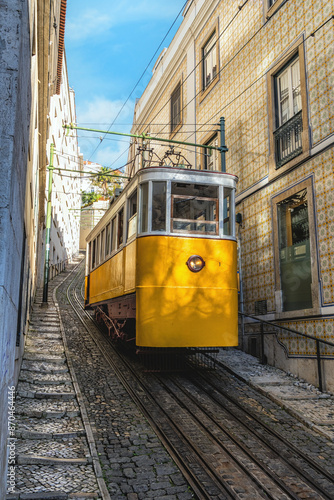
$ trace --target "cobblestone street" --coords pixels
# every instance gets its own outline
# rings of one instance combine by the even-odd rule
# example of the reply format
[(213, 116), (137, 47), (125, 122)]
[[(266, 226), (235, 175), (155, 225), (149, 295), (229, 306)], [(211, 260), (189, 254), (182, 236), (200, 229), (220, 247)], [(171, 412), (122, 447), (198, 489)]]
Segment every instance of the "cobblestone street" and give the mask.
[[(37, 296), (29, 331), (16, 399), (16, 492), (7, 496), (7, 500), (70, 499), (122, 499), (135, 500), (153, 498), (165, 500), (186, 500), (194, 497), (184, 478), (147, 421), (130, 397), (88, 334), (82, 334), (83, 330), (66, 297), (66, 279), (74, 266), (69, 266), (67, 271), (53, 280), (50, 285), (48, 308), (42, 308), (40, 291)], [(309, 441), (315, 455), (321, 454), (328, 461), (333, 454), (334, 428), (334, 400), (332, 395), (319, 393), (317, 389), (275, 368), (260, 365), (258, 360), (235, 349), (221, 349), (217, 360), (236, 376), (250, 384), (250, 402), (254, 389), (268, 398), (268, 410), (275, 403), (290, 414), (305, 433), (309, 432)], [(52, 290), (59, 286), (56, 303)]]

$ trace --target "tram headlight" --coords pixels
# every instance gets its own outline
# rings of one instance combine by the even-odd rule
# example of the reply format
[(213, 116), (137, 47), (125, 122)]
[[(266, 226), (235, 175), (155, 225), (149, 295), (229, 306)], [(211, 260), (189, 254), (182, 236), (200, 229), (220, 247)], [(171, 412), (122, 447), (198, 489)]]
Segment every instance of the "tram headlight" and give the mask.
[(198, 255), (194, 255), (190, 256), (186, 263), (186, 266), (187, 264), (189, 270), (193, 272), (198, 272), (202, 270), (205, 265), (205, 260), (204, 262), (203, 258)]

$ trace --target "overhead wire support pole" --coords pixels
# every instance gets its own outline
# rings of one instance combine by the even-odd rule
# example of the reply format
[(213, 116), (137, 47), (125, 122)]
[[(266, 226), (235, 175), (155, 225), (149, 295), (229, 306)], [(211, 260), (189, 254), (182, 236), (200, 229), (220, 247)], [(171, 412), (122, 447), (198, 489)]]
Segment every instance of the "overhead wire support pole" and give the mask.
[(54, 168), (53, 163), (54, 149), (54, 145), (55, 144), (51, 143), (50, 148), (50, 162), (48, 167), (49, 173), (48, 191), (47, 204), (46, 225), (45, 248), (44, 276), (43, 297), (43, 305), (46, 305), (48, 300), (48, 290), (49, 268), (50, 240), (51, 224), (51, 204), (52, 188), (53, 172)]
[(222, 172), (226, 172), (226, 163), (225, 154), (228, 150), (228, 149), (225, 144), (225, 118), (221, 116), (220, 121), (220, 142), (221, 146), (218, 149), (220, 150), (221, 156), (221, 168)]

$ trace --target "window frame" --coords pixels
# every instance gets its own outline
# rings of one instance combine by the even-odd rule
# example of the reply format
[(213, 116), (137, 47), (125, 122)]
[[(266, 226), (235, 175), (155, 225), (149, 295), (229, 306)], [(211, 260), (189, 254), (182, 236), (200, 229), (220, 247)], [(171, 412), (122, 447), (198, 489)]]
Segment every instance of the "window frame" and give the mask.
[[(204, 152), (202, 156), (201, 166), (202, 170), (209, 171), (214, 171), (221, 172), (220, 156), (218, 151), (216, 150), (211, 150), (212, 152), (216, 157), (214, 161), (214, 163), (217, 168), (213, 169), (209, 169), (207, 168), (208, 154), (206, 149), (203, 149)], [(216, 133), (204, 139), (203, 144), (208, 146), (212, 145), (216, 145), (218, 147), (219, 145), (218, 133)], [(216, 144), (211, 143), (216, 142)]]
[[(220, 78), (220, 67), (219, 63), (220, 59), (219, 54), (219, 30), (218, 19), (213, 29), (210, 30), (209, 34), (205, 37), (200, 46), (200, 88), (199, 101), (201, 102), (208, 94), (217, 83)], [(205, 68), (205, 64), (206, 58), (204, 58), (204, 53), (205, 47), (209, 44), (211, 40), (215, 35), (216, 39), (215, 41), (216, 57), (216, 74), (211, 80), (208, 85), (204, 85)]]
[[(172, 91), (170, 99), (170, 135), (171, 137), (175, 135), (179, 130), (182, 126), (183, 122), (183, 117), (182, 108), (183, 104), (182, 93), (182, 82), (180, 79), (179, 81)], [(177, 102), (179, 103), (179, 110), (177, 114), (175, 115), (179, 117), (179, 121), (177, 123), (174, 119), (175, 117), (173, 113), (174, 104), (173, 101), (173, 96), (178, 92), (179, 94), (177, 98)]]
[[(270, 180), (278, 176), (302, 162), (310, 156), (310, 145), (308, 115), (309, 116), (306, 85), (305, 56), (303, 40), (303, 36), (297, 39), (294, 43), (272, 66), (267, 75), (268, 107), (269, 146), (269, 178)], [(274, 133), (276, 131), (277, 115), (278, 112), (276, 98), (276, 79), (279, 74), (290, 62), (292, 63), (297, 57), (299, 61), (300, 79), (301, 107), (302, 121), (301, 143), (302, 141), (301, 151), (299, 154), (279, 167), (277, 167), (276, 160), (275, 142)]]
[(270, 2), (270, 0), (266, 0), (263, 2), (264, 6), (264, 15), (266, 19), (268, 19), (274, 15), (276, 11), (280, 8), (285, 1), (286, 0), (273, 0), (273, 3)]

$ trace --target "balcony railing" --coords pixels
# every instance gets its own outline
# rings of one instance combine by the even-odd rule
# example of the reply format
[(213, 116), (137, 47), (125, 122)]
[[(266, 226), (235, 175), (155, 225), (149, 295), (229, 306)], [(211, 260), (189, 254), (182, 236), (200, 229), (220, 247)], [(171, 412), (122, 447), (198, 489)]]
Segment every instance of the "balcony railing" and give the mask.
[(276, 161), (276, 168), (278, 169), (302, 152), (302, 111), (299, 112), (278, 128), (274, 133)]

